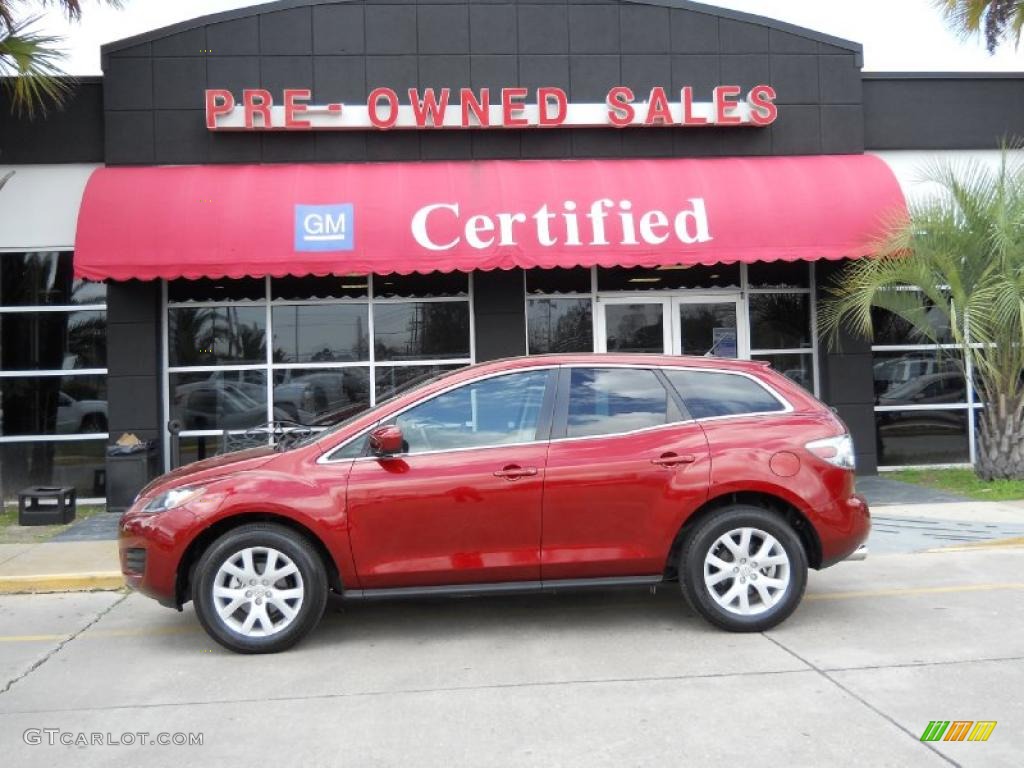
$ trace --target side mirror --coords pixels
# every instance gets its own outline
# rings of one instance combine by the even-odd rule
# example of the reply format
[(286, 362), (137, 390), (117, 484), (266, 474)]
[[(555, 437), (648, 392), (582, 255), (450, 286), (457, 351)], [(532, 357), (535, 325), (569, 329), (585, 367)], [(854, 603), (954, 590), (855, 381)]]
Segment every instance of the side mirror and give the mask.
[(369, 444), (371, 451), (375, 456), (382, 457), (393, 456), (403, 452), (404, 440), (401, 429), (394, 425), (390, 425), (377, 428), (369, 434)]

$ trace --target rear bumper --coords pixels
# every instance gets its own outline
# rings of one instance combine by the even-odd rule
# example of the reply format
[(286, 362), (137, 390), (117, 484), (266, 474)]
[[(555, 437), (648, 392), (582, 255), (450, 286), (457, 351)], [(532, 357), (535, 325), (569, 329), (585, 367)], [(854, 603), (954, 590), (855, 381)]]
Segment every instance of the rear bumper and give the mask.
[[(871, 530), (870, 511), (866, 500), (861, 494), (852, 494), (846, 498), (838, 500), (826, 510), (821, 510), (816, 521), (816, 526), (821, 544), (822, 554), (822, 561), (819, 567), (825, 568), (847, 559), (864, 559), (866, 552), (865, 543)], [(861, 547), (864, 547), (862, 556), (857, 554)]]
[(866, 544), (861, 544), (854, 552), (845, 559), (847, 561), (862, 561), (867, 559), (868, 553), (868, 548)]

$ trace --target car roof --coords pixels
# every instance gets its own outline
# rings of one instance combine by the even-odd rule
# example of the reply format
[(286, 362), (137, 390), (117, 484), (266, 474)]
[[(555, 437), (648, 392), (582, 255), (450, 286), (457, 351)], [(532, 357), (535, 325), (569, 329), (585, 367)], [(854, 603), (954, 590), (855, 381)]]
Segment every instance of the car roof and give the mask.
[(551, 354), (510, 357), (477, 364), (466, 370), (481, 372), (491, 370), (502, 370), (543, 365), (622, 365), (644, 367), (690, 367), (698, 369), (734, 370), (738, 372), (755, 372), (764, 371), (770, 365), (764, 361), (741, 360), (708, 356), (686, 356), (630, 353), (555, 353)]

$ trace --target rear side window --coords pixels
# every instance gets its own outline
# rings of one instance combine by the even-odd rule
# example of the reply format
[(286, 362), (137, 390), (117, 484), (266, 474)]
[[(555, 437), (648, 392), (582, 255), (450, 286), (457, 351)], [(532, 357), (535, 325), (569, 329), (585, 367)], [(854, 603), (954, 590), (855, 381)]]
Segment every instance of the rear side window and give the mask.
[(669, 420), (669, 403), (667, 393), (654, 372), (646, 369), (608, 368), (572, 368), (570, 380), (567, 425), (567, 437), (591, 436), (621, 433), (666, 424)]
[(682, 398), (690, 414), (696, 419), (733, 415), (782, 411), (786, 406), (754, 380), (741, 375), (693, 370), (664, 369), (664, 373)]

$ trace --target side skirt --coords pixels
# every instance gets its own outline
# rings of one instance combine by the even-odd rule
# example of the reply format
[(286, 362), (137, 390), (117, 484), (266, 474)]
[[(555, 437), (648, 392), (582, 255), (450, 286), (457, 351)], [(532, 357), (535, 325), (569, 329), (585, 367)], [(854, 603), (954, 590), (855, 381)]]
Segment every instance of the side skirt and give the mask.
[(444, 585), (438, 586), (389, 588), (361, 590), (347, 590), (341, 595), (344, 600), (375, 600), (398, 599), (445, 596), (449, 597), (508, 594), (523, 594), (597, 588), (632, 587), (652, 586), (661, 583), (663, 579), (662, 575), (555, 580), (546, 582), (536, 581)]

